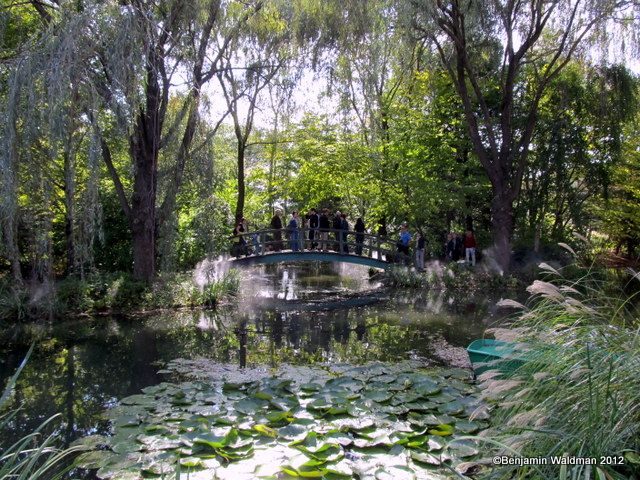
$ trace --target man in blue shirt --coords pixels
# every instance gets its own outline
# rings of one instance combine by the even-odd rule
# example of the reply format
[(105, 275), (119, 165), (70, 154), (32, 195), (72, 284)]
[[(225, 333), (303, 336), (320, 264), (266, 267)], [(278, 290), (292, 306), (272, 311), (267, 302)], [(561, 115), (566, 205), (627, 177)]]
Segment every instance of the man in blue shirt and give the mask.
[(409, 244), (411, 240), (411, 235), (408, 229), (407, 223), (403, 221), (402, 227), (401, 225), (400, 239), (398, 243), (398, 252), (408, 256), (409, 254)]

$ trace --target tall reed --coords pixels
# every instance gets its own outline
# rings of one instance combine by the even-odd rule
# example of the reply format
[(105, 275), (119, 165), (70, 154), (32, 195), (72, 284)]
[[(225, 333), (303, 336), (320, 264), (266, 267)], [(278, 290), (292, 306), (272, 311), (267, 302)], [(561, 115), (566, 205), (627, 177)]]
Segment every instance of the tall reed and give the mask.
[(501, 379), (488, 372), (482, 376), (485, 397), (493, 404), (492, 428), (484, 434), (500, 443), (499, 450), (516, 452), (523, 457), (566, 457), (571, 459), (586, 458), (595, 459), (596, 465), (568, 465), (516, 466), (493, 469), (489, 475), (498, 478), (594, 478), (601, 479), (636, 478), (640, 473), (640, 332), (640, 316), (635, 292), (640, 291), (640, 280), (636, 272), (628, 271), (624, 274), (590, 266), (582, 266), (577, 262), (559, 270), (545, 264), (539, 265), (545, 273), (545, 280), (537, 280), (527, 289), (532, 296), (513, 321), (512, 328), (530, 360), (509, 379)]

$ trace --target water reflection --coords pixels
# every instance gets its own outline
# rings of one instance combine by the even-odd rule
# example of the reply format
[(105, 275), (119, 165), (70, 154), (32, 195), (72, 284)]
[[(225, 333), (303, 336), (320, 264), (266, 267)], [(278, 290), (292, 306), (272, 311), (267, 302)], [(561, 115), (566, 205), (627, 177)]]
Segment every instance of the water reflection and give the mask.
[[(61, 413), (62, 421), (55, 427), (67, 442), (85, 434), (108, 433), (109, 426), (100, 415), (104, 408), (117, 403), (117, 399), (138, 392), (146, 386), (159, 383), (164, 378), (156, 372), (171, 359), (204, 357), (221, 362), (233, 362), (242, 366), (341, 362), (392, 361), (410, 358), (419, 358), (438, 363), (442, 361), (442, 345), (462, 347), (481, 334), (490, 313), (487, 301), (469, 299), (459, 302), (442, 293), (386, 292), (382, 297), (377, 285), (369, 282), (366, 268), (343, 271), (329, 264), (303, 267), (262, 266), (245, 278), (239, 308), (228, 307), (218, 311), (184, 311), (129, 318), (98, 318), (64, 322), (48, 327), (25, 327), (0, 333), (0, 381), (4, 384), (24, 356), (32, 340), (38, 337), (37, 347), (18, 381), (12, 406), (24, 405), (7, 432), (1, 432), (0, 443), (7, 443), (25, 434), (54, 414)], [(363, 298), (371, 300), (368, 304), (358, 304)]]

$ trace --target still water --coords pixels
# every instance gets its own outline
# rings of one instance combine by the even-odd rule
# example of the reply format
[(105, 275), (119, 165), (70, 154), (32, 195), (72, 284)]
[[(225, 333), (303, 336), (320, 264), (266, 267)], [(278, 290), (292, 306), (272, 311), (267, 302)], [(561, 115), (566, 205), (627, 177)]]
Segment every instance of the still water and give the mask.
[(163, 375), (157, 373), (167, 361), (177, 358), (205, 357), (216, 361), (250, 366), (263, 365), (333, 363), (361, 363), (369, 361), (395, 361), (410, 358), (432, 363), (464, 365), (466, 358), (463, 348), (494, 321), (491, 300), (469, 298), (458, 293), (455, 298), (440, 292), (393, 291), (370, 279), (366, 267), (323, 263), (304, 265), (258, 266), (242, 272), (241, 293), (236, 304), (224, 306), (215, 311), (185, 310), (126, 317), (80, 318), (45, 326), (35, 325), (2, 332), (0, 339), (0, 385), (4, 385), (20, 363), (33, 340), (37, 339), (36, 347), (19, 379), (13, 401), (15, 407), (22, 405), (11, 432), (2, 432), (0, 445), (22, 436), (53, 415), (60, 414), (57, 430), (67, 442), (84, 435), (109, 432), (109, 426), (102, 416), (104, 409), (117, 403), (119, 398), (137, 393), (143, 388), (164, 381)]

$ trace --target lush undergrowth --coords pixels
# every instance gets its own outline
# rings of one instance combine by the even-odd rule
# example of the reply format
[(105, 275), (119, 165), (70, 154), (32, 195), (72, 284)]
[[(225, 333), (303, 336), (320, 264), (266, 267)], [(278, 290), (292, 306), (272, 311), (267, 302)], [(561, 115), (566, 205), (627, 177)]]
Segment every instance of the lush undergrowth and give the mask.
[(116, 312), (120, 313), (182, 307), (213, 307), (225, 298), (235, 296), (239, 287), (239, 278), (236, 270), (232, 270), (218, 280), (199, 286), (194, 283), (190, 273), (162, 275), (151, 286), (135, 280), (127, 273), (109, 274), (97, 274), (89, 276), (84, 279), (70, 277), (55, 283), (40, 285), (36, 288), (21, 288), (0, 282), (0, 320), (15, 321), (50, 318), (71, 314), (90, 314), (104, 312)]
[[(609, 479), (636, 478), (640, 475), (640, 318), (638, 306), (640, 275), (630, 270), (623, 272), (586, 267), (577, 262), (560, 270), (541, 264), (546, 273), (545, 281), (537, 280), (527, 289), (531, 294), (530, 300), (513, 321), (511, 332), (517, 332), (517, 340), (534, 352), (533, 357), (510, 378), (495, 377), (495, 372), (487, 372), (481, 376), (486, 399), (493, 401), (492, 428), (485, 433), (498, 452), (527, 458), (563, 456), (574, 462), (585, 463), (583, 459), (590, 459), (593, 464), (507, 466), (497, 470), (495, 478), (586, 478)], [(504, 303), (518, 308), (517, 301)]]
[(388, 281), (395, 287), (404, 288), (418, 288), (457, 291), (472, 293), (483, 292), (499, 292), (507, 290), (513, 290), (524, 289), (525, 284), (520, 276), (516, 274), (510, 275), (501, 275), (481, 267), (469, 267), (463, 264), (450, 263), (448, 264), (434, 264), (422, 272), (401, 266), (389, 268), (386, 273)]

